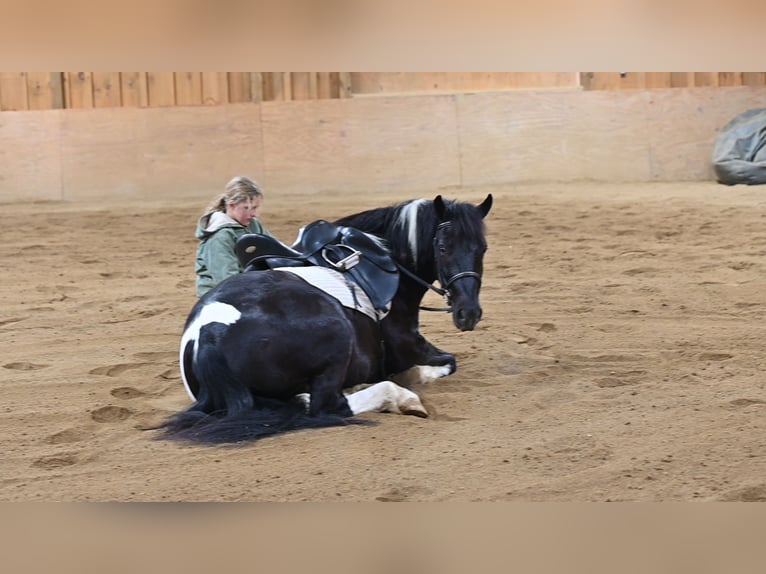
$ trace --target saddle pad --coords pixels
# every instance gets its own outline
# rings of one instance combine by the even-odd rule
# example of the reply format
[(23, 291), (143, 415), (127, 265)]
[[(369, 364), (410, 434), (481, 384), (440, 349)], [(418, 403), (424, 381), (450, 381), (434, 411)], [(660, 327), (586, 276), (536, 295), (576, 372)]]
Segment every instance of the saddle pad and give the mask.
[(361, 287), (348, 281), (343, 274), (329, 268), (314, 266), (307, 267), (278, 267), (273, 270), (287, 272), (295, 275), (339, 301), (343, 306), (363, 313), (376, 321), (382, 320), (387, 314), (390, 307), (384, 312), (376, 312), (369, 298)]

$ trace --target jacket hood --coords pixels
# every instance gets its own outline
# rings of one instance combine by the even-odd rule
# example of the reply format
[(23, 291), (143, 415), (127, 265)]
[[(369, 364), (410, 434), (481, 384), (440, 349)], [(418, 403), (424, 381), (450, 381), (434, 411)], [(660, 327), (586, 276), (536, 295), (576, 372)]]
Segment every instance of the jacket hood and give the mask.
[(224, 213), (220, 211), (214, 211), (204, 214), (198, 221), (197, 228), (195, 234), (196, 239), (203, 239), (211, 235), (223, 227), (244, 228), (241, 224)]

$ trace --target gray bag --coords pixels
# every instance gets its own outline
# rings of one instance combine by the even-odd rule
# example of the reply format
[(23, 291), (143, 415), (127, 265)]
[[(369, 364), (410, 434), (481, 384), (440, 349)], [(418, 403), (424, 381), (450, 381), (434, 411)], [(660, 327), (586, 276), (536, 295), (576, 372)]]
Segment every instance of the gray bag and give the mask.
[(712, 159), (714, 169), (718, 182), (727, 185), (745, 184), (750, 185), (766, 183), (766, 108), (749, 110), (737, 116), (723, 127), (716, 139), (713, 150)]

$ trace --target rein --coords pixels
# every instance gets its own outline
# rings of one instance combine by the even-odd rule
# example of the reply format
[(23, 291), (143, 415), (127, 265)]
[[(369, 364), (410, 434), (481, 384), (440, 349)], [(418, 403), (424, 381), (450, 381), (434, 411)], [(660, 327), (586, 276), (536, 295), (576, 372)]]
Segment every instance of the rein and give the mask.
[(472, 277), (476, 279), (481, 283), (481, 277), (478, 273), (471, 271), (464, 271), (456, 273), (449, 278), (445, 280), (440, 266), (438, 265), (437, 248), (438, 232), (450, 225), (450, 221), (439, 223), (433, 240), (434, 254), (437, 261), (437, 273), (441, 287), (436, 287), (432, 284), (427, 282), (397, 262), (396, 266), (409, 277), (421, 285), (437, 293), (445, 299), (447, 307), (443, 308), (439, 308), (420, 306), (420, 310), (440, 312), (452, 312), (449, 287), (457, 280), (466, 277)]
[[(415, 274), (407, 269), (397, 262), (396, 264), (399, 270), (421, 285), (437, 293), (444, 298), (449, 306), (449, 292), (445, 289), (437, 287), (432, 284), (425, 281)], [(439, 308), (420, 306), (419, 308), (426, 311), (451, 312), (452, 310), (451, 306), (444, 308)]]

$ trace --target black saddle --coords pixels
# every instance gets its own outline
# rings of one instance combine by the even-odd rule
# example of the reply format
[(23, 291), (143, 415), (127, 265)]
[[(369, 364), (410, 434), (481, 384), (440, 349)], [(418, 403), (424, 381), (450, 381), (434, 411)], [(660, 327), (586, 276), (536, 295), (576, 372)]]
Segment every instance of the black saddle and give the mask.
[(324, 220), (317, 220), (302, 228), (293, 246), (288, 246), (273, 237), (261, 234), (245, 234), (236, 243), (236, 253), (244, 272), (296, 266), (320, 266), (340, 271), (365, 291), (376, 310), (385, 312), (398, 287), (399, 274), (395, 263), (385, 248), (371, 237), (355, 228), (339, 226)]

